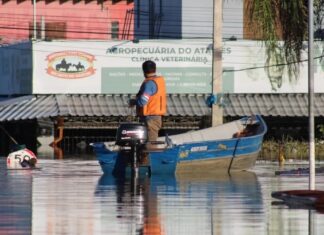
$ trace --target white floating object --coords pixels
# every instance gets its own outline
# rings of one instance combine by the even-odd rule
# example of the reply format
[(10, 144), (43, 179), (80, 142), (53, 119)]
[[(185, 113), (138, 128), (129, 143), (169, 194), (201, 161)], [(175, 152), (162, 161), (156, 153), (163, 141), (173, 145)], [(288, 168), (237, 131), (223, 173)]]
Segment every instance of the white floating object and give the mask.
[(30, 150), (26, 148), (24, 148), (10, 153), (7, 158), (7, 168), (10, 169), (27, 169), (34, 168), (36, 167), (37, 159), (35, 154)]

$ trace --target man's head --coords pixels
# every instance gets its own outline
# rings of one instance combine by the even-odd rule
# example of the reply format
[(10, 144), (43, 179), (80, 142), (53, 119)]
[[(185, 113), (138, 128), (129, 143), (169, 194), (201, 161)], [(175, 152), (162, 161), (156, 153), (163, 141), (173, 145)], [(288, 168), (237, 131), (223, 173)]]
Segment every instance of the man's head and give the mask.
[(154, 62), (150, 60), (146, 61), (142, 64), (142, 66), (143, 72), (145, 76), (151, 74), (155, 74), (156, 70), (156, 66), (155, 62)]

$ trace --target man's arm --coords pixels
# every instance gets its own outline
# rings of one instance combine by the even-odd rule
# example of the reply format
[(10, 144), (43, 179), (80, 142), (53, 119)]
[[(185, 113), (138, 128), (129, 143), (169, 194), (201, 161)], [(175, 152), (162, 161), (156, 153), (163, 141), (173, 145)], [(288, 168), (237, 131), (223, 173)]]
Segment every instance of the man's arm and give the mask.
[(155, 82), (151, 80), (146, 82), (145, 81), (143, 88), (139, 93), (139, 95), (136, 100), (136, 105), (142, 107), (148, 103), (150, 96), (154, 95), (157, 91), (157, 86)]

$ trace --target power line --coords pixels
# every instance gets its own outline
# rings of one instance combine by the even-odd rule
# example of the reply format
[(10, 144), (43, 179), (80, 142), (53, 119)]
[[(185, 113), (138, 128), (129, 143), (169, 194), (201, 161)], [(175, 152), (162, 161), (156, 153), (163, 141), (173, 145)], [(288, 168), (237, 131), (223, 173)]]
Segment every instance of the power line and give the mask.
[[(123, 20), (126, 18), (124, 17), (108, 17), (103, 19), (102, 17), (98, 17), (88, 16), (87, 17), (83, 16), (70, 16), (66, 15), (67, 19), (70, 22), (88, 22), (89, 19), (94, 20), (98, 20), (96, 19), (100, 20), (94, 22), (107, 22), (105, 21), (100, 21), (103, 20)], [(11, 15), (5, 14), (0, 14), (2, 16), (0, 20), (7, 19), (11, 20), (10, 21), (14, 20), (21, 19), (28, 21), (28, 18), (27, 19), (25, 18), (29, 16), (31, 21), (33, 16), (32, 14), (9, 14)], [(200, 18), (196, 20), (192, 20), (180, 21), (183, 23), (208, 23), (213, 24), (212, 17), (211, 16), (211, 20), (200, 20)], [(38, 19), (39, 18), (43, 16), (46, 19), (55, 19), (53, 20), (60, 19), (62, 22), (62, 15), (38, 15)], [(174, 22), (173, 20), (163, 19), (162, 17), (161, 22)], [(138, 14), (134, 14), (135, 18)], [(143, 18), (148, 17), (140, 16)], [(125, 14), (126, 16), (126, 12), (125, 10)], [(192, 17), (189, 18), (192, 19)]]
[[(238, 69), (225, 69), (224, 68), (223, 73), (230, 72), (236, 72), (252, 70), (259, 69), (263, 69), (273, 67), (277, 67), (286, 66), (292, 64), (296, 64), (306, 62), (308, 61), (308, 59), (304, 59), (304, 60), (295, 61), (286, 63), (281, 63), (269, 65), (256, 66)], [(19, 50), (32, 51), (29, 49), (17, 48), (13, 48), (12, 45), (9, 49), (9, 46), (5, 46), (7, 47), (0, 47), (1, 48), (5, 48), (11, 50)], [(232, 64), (236, 65), (241, 64), (249, 64), (247, 63), (239, 63), (235, 62), (235, 63), (228, 62), (227, 61), (226, 66), (230, 66)], [(323, 59), (324, 57), (324, 51), (323, 54), (314, 58), (314, 60)], [(114, 58), (130, 58), (127, 56), (123, 56), (117, 55), (119, 56), (114, 55)], [(34, 51), (43, 52), (52, 52), (54, 51), (40, 50), (35, 50), (34, 48)], [(95, 56), (100, 57), (106, 57), (109, 55), (101, 55), (95, 54)], [(53, 46), (47, 44), (46, 47), (51, 46)], [(70, 46), (66, 46), (64, 47), (71, 48)], [(85, 49), (81, 47), (80, 47), (77, 48), (81, 49)], [(128, 42), (132, 42), (130, 41), (126, 41), (126, 43)], [(53, 47), (57, 47), (57, 44), (56, 46), (54, 45)], [(63, 47), (63, 45), (60, 45), (60, 47)], [(88, 46), (85, 48), (89, 48)], [(98, 48), (96, 49), (100, 49), (102, 48)], [(96, 48), (91, 48), (94, 49)]]
[[(99, 11), (103, 12), (109, 10), (111, 7), (115, 10), (122, 10), (126, 8), (127, 5), (129, 9), (137, 9), (135, 5), (133, 4), (121, 4), (123, 3), (115, 4), (103, 4), (103, 9), (101, 4), (90, 4), (90, 6), (94, 7), (98, 7), (98, 9), (94, 9), (90, 8), (89, 4), (80, 3), (89, 8), (86, 9), (78, 8), (78, 10), (93, 11)], [(212, 4), (205, 6), (207, 7), (201, 6), (203, 4), (199, 4), (199, 6), (184, 6), (183, 4), (165, 5), (162, 4), (162, 9), (170, 11), (171, 10), (189, 10), (200, 11), (204, 10), (207, 12), (209, 12), (213, 10), (211, 8)], [(77, 5), (79, 4), (75, 4), (72, 6), (67, 6), (63, 4), (58, 6), (49, 6), (50, 4), (45, 5), (47, 6), (41, 5), (39, 4), (38, 0), (36, 6), (38, 10), (49, 10), (47, 9), (56, 10), (75, 10), (76, 7), (72, 7)], [(230, 6), (225, 4), (223, 8), (225, 10), (231, 10), (229, 11), (238, 10), (243, 10), (243, 5), (242, 3), (242, 8), (240, 7), (239, 3), (237, 7), (228, 7)], [(17, 6), (11, 7), (12, 6), (8, 6), (4, 9), (10, 9), (8, 10), (17, 9)], [(142, 8), (149, 8), (149, 4), (143, 4), (139, 7)], [(157, 5), (155, 9), (155, 10), (159, 10), (161, 6)], [(29, 4), (30, 8), (34, 6), (31, 4)], [(26, 9), (26, 6), (22, 6), (21, 9), (23, 8)], [(122, 9), (117, 9), (120, 7)]]
[[(166, 6), (164, 5), (162, 9), (167, 11), (169, 16), (173, 15), (178, 16), (180, 12), (184, 12), (192, 18), (194, 14), (192, 13), (199, 13), (200, 16), (204, 16), (208, 14), (209, 13), (211, 20), (212, 18), (212, 11), (210, 7), (206, 7), (196, 6), (190, 7), (174, 5), (174, 6), (170, 5)], [(116, 6), (120, 5), (123, 6), (129, 5), (127, 4), (119, 4), (112, 7), (112, 10), (108, 7), (112, 5), (105, 4), (106, 9), (105, 7), (104, 9), (98, 4), (94, 5), (99, 7), (97, 8), (99, 9), (85, 8), (87, 9), (79, 8), (78, 7), (78, 11), (84, 11), (89, 12), (94, 11), (100, 14), (103, 14), (116, 11), (126, 11), (125, 7), (121, 7), (119, 10)], [(39, 6), (37, 7), (38, 11), (59, 10), (63, 10), (65, 11), (70, 10), (75, 11), (75, 7), (68, 7), (64, 6), (60, 7), (55, 7), (46, 5), (45, 7), (43, 6)], [(238, 7), (236, 8), (226, 8), (225, 6), (224, 11), (228, 11), (231, 12), (236, 9), (242, 9)], [(44, 15), (51, 17), (62, 17), (62, 14), (58, 15), (54, 15), (47, 13)], [(7, 7), (3, 9), (6, 10), (10, 10), (11, 9), (16, 11), (20, 8), (14, 7)], [(128, 7), (128, 9), (133, 9), (136, 13), (138, 9), (134, 9), (134, 7)], [(195, 10), (191, 12), (186, 9), (192, 9)], [(96, 17), (92, 16), (92, 18), (96, 18), (100, 19), (102, 17)], [(72, 18), (76, 16), (74, 16), (69, 16), (69, 18)], [(27, 15), (25, 14), (15, 14), (18, 15)], [(146, 8), (147, 5), (142, 6)], [(4, 14), (10, 14), (8, 13), (1, 13)], [(30, 5), (31, 9), (33, 5)], [(42, 15), (42, 12), (40, 12), (40, 15)], [(156, 9), (157, 11), (160, 9)], [(198, 19), (200, 18), (202, 17), (198, 17)]]
[[(161, 35), (156, 35), (157, 38), (210, 38), (213, 30), (203, 32), (201, 31), (186, 33), (184, 31), (181, 33), (177, 33), (173, 31), (165, 31), (161, 30)], [(200, 29), (204, 27), (208, 29), (209, 27), (212, 28), (212, 26), (206, 25), (198, 25), (203, 22), (208, 23), (212, 21), (187, 21), (175, 22), (171, 20), (165, 20), (161, 20), (162, 27), (187, 27), (193, 29), (198, 28)], [(69, 30), (63, 30), (67, 33), (73, 33), (99, 35), (111, 35), (113, 32), (99, 31), (103, 28), (90, 26), (89, 25), (83, 28), (85, 29), (80, 31), (80, 27), (69, 27), (68, 26)], [(128, 36), (148, 37), (148, 33), (145, 32), (148, 31), (144, 29), (136, 32), (133, 28), (130, 32), (124, 35)], [(227, 32), (228, 35), (233, 34), (230, 30), (238, 30), (238, 29), (243, 31), (246, 26), (237, 26), (227, 25), (225, 24), (235, 23), (234, 22), (224, 22), (224, 27), (230, 32)], [(99, 17), (89, 17), (85, 20), (80, 20), (79, 21), (79, 17), (69, 17), (69, 22), (76, 22), (80, 23), (85, 22), (89, 23), (89, 19), (102, 19)], [(22, 28), (19, 26), (10, 26), (6, 25), (1, 27), (0, 28), (11, 30), (30, 30), (30, 28)], [(98, 24), (107, 24), (109, 20), (117, 19), (121, 20), (125, 18), (107, 18), (107, 22), (92, 22)], [(235, 36), (239, 39), (243, 38), (243, 34), (235, 32)], [(46, 32), (63, 32), (64, 31), (59, 30), (53, 30), (45, 29)], [(150, 24), (146, 21), (140, 25), (144, 28)], [(63, 16), (54, 15), (50, 17), (58, 18)], [(194, 22), (198, 24), (186, 24), (189, 22)], [(11, 22), (17, 18), (9, 18)], [(17, 24), (21, 24), (22, 21), (16, 21)], [(74, 19), (78, 19), (74, 21), (70, 20), (70, 18)], [(205, 9), (210, 9), (206, 7)], [(61, 9), (60, 7), (56, 9)], [(18, 14), (21, 15), (26, 16), (22, 14)]]
[[(63, 32), (67, 33), (86, 34), (108, 35), (114, 34), (114, 32), (89, 31), (71, 30), (59, 30), (45, 29), (45, 32), (59, 32), (63, 33)], [(180, 35), (179, 34), (179, 38), (189, 39), (202, 38), (207, 38), (205, 39), (211, 38), (211, 33), (207, 33), (207, 32), (203, 34), (202, 32), (197, 32), (195, 33), (189, 33), (194, 36), (191, 36), (184, 37)], [(156, 35), (156, 37), (161, 38), (167, 39), (174, 38), (174, 35), (178, 36), (177, 33), (173, 32), (169, 31), (171, 32), (164, 32), (159, 34), (161, 35)], [(16, 27), (18, 26), (12, 27), (0, 26), (0, 29), (15, 30), (25, 30), (29, 32), (32, 28), (20, 27)], [(124, 35), (128, 36), (132, 36), (147, 37), (150, 35), (147, 33), (138, 32), (134, 32), (132, 33), (127, 33)], [(196, 35), (203, 35), (201, 36), (195, 36)]]
[[(95, 30), (99, 30), (104, 28), (98, 27), (84, 26), (85, 30), (80, 31), (80, 27), (74, 26), (76, 27), (69, 27), (68, 26), (69, 30), (55, 30), (45, 29), (45, 31), (50, 32), (48, 31), (56, 32), (77, 33), (101, 34), (112, 34), (108, 32), (96, 31), (92, 31)], [(193, 25), (187, 25), (179, 23), (180, 24), (168, 25), (163, 25), (160, 27), (172, 27), (170, 26), (179, 27), (198, 28), (200, 29), (204, 27), (209, 29), (209, 26)], [(5, 25), (7, 26), (0, 26), (0, 28), (4, 29), (13, 30), (31, 30), (30, 27), (26, 28), (27, 27), (15, 26), (11, 26)], [(178, 34), (173, 31), (163, 31), (159, 33), (164, 35), (161, 37), (165, 37), (168, 38), (172, 37), (172, 34), (179, 36)], [(207, 31), (203, 31), (205, 32), (192, 32), (189, 34), (194, 35), (200, 35), (205, 34), (204, 38), (208, 36), (207, 35), (211, 36), (211, 32)], [(146, 36), (148, 35), (143, 35), (143, 33), (136, 33), (129, 34), (127, 36), (137, 35), (140, 36)], [(240, 29), (240, 27), (232, 27), (230, 26), (226, 28), (229, 29)], [(148, 23), (146, 24), (142, 24), (143, 27), (149, 25)], [(135, 31), (136, 30), (134, 29), (129, 30), (131, 31)], [(21, 24), (20, 22), (16, 22), (17, 24)], [(239, 36), (237, 33), (235, 37)], [(147, 31), (144, 28), (143, 31)], [(78, 29), (79, 30), (74, 30), (74, 29)], [(159, 35), (156, 36), (159, 37)], [(26, 22), (29, 23), (31, 22)], [(167, 36), (165, 35), (168, 34)]]
[[(273, 65), (259, 66), (246, 68), (238, 69), (229, 69), (223, 70), (223, 74), (225, 72), (237, 72), (250, 70), (261, 69), (269, 68), (273, 67), (277, 67), (286, 66), (292, 64), (296, 64), (305, 62), (309, 61), (308, 59), (304, 59), (304, 60), (295, 61), (286, 63), (275, 64)], [(312, 58), (315, 60), (324, 58), (324, 55), (323, 55)]]

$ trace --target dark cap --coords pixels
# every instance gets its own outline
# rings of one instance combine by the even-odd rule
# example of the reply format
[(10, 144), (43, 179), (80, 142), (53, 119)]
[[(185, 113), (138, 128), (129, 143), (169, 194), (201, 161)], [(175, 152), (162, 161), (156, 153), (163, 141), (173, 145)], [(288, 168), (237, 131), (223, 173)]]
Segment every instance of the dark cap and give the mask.
[(155, 73), (156, 71), (156, 66), (155, 62), (154, 62), (150, 60), (146, 61), (142, 64), (142, 67), (144, 74)]

